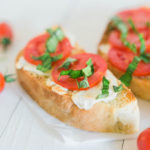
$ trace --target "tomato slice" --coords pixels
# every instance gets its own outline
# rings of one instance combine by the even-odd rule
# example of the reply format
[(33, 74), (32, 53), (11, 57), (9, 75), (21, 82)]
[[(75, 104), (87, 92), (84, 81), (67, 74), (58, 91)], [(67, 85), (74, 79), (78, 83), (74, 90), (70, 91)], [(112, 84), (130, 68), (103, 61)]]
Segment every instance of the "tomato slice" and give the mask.
[(131, 18), (132, 18), (133, 21), (137, 29), (144, 29), (146, 28), (146, 24), (149, 20), (150, 22), (150, 9), (146, 7), (141, 7), (141, 8), (129, 10), (123, 11), (117, 14), (117, 16), (118, 16), (124, 21), (128, 24), (128, 19)]
[(5, 84), (5, 80), (3, 75), (2, 74), (1, 72), (0, 75), (0, 92), (2, 92), (4, 88)]
[[(128, 66), (132, 61), (134, 57), (136, 54), (133, 53), (129, 51), (128, 50), (115, 48), (114, 47), (110, 49), (108, 55), (108, 59), (111, 64), (120, 70), (124, 72), (125, 72)], [(146, 76), (150, 75), (150, 63), (144, 63), (142, 60), (138, 65), (136, 70), (134, 71), (133, 75), (138, 76)]]
[[(111, 32), (111, 33), (109, 37), (109, 41), (111, 44), (112, 45), (115, 47), (122, 48), (128, 48), (122, 43), (121, 38), (121, 33), (118, 31), (115, 31)], [(133, 43), (135, 44), (137, 49), (140, 49), (141, 43), (140, 43), (138, 35), (136, 34), (132, 31), (130, 31), (127, 36), (127, 40), (132, 44)], [(143, 30), (139, 32), (142, 33), (145, 40), (146, 49), (150, 49), (150, 30)]]
[[(37, 57), (43, 55), (45, 51), (46, 47), (46, 42), (49, 37), (50, 37), (49, 33), (45, 33), (43, 34), (38, 36), (34, 38), (30, 41), (29, 42), (25, 48), (24, 49), (24, 58), (29, 62), (35, 65), (41, 64), (41, 61), (32, 59), (33, 56)], [(61, 54), (63, 55), (63, 58), (61, 59), (64, 59), (70, 55), (71, 54), (72, 46), (68, 38), (65, 37), (61, 42), (60, 41), (56, 49), (56, 52), (51, 54), (51, 56), (55, 56)]]
[(4, 23), (0, 23), (0, 40), (1, 42), (3, 38), (8, 38), (6, 39), (12, 40), (13, 36), (13, 34), (11, 28), (8, 24), (3, 22)]
[[(94, 74), (88, 78), (88, 83), (89, 81), (90, 88), (94, 86), (99, 83), (102, 79), (107, 69), (107, 65), (104, 59), (99, 56), (99, 55), (87, 53), (82, 53), (84, 54), (77, 54), (70, 57), (74, 58), (78, 60), (71, 64), (69, 69), (78, 70), (80, 70), (86, 67), (87, 66), (86, 63), (87, 62), (89, 58), (91, 58), (94, 66)], [(70, 90), (85, 90), (85, 88), (78, 89), (77, 83), (75, 79), (73, 79), (66, 75), (65, 76), (61, 76), (60, 80), (58, 80), (59, 75), (62, 70), (65, 70), (61, 68), (60, 70), (59, 66), (64, 62), (62, 61), (56, 65), (52, 71), (52, 77), (55, 82), (60, 85)], [(83, 77), (78, 78), (80, 79), (76, 79), (79, 81), (83, 80)]]

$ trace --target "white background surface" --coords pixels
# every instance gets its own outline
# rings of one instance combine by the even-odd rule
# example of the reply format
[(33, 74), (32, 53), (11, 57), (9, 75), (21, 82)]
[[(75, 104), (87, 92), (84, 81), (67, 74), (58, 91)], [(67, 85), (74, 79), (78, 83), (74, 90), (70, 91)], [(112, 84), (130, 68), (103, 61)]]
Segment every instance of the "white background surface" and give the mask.
[[(39, 33), (44, 31), (44, 29), (52, 25), (60, 24), (69, 32), (74, 34), (79, 44), (89, 52), (96, 52), (96, 48), (104, 29), (107, 22), (113, 13), (128, 7), (134, 7), (142, 5), (150, 5), (147, 0), (77, 0), (11, 0), (0, 0), (0, 20), (5, 20), (9, 22), (12, 26), (14, 31), (15, 38), (13, 43), (6, 55), (0, 63), (0, 72), (6, 72), (8, 73), (13, 71), (13, 65), (15, 57), (17, 53), (20, 49), (24, 47), (28, 40)], [(4, 92), (0, 94), (0, 150), (59, 150), (68, 149), (77, 150), (83, 149), (90, 150), (92, 149), (97, 150), (137, 150), (136, 145), (136, 139), (130, 140), (125, 140), (109, 142), (97, 142), (93, 143), (72, 145), (70, 144), (67, 145), (52, 137), (48, 130), (44, 124), (40, 124), (38, 120), (24, 103), (21, 97), (17, 96), (11, 89), (11, 85), (7, 85)], [(140, 106), (145, 105), (149, 106), (150, 104), (146, 102), (140, 102)], [(147, 117), (142, 120), (149, 118), (148, 112), (145, 111)], [(147, 128), (149, 125), (147, 123)]]

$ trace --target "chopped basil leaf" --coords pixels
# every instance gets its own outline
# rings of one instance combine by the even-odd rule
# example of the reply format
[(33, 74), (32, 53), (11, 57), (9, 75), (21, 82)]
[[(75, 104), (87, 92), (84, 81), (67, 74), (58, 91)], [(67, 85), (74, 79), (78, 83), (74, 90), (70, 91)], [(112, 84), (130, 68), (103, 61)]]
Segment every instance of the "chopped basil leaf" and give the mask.
[(50, 33), (50, 35), (53, 35), (54, 31), (54, 30), (50, 28), (49, 27), (46, 31)]
[(103, 98), (108, 96), (109, 94), (109, 82), (110, 84), (109, 80), (106, 79), (106, 77), (103, 77), (102, 83), (103, 85), (101, 94), (100, 94), (95, 98), (98, 99)]
[(123, 44), (130, 49), (135, 53), (136, 53), (136, 46), (133, 42), (132, 44), (128, 41), (127, 40), (123, 40)]
[(89, 84), (87, 76), (85, 76), (84, 79), (85, 80), (83, 80), (78, 83), (78, 87), (81, 88), (85, 88), (89, 87)]
[(142, 34), (138, 32), (132, 20), (133, 19), (129, 19), (129, 22), (133, 30), (138, 36), (141, 44), (140, 49), (140, 56), (139, 56), (141, 60), (142, 60), (146, 63), (149, 63), (150, 62), (150, 58), (148, 53), (147, 55), (145, 52), (146, 49), (145, 42), (144, 38)]
[(141, 55), (140, 54), (141, 61), (142, 59), (145, 63), (149, 63), (150, 61), (150, 54), (145, 53)]
[(5, 75), (4, 78), (7, 83), (13, 82), (16, 81), (16, 78), (14, 78), (14, 74), (7, 74), (9, 75)]
[(123, 89), (123, 85), (121, 84), (118, 86), (113, 86), (113, 88), (115, 92), (119, 92)]
[(58, 40), (56, 36), (54, 35), (48, 39), (46, 43), (47, 51), (51, 53), (54, 53), (56, 49), (58, 44)]
[(51, 57), (52, 58), (52, 62), (58, 61), (58, 60), (62, 59), (63, 55), (61, 54), (59, 54), (59, 55)]
[(137, 34), (138, 34), (138, 31), (135, 26), (132, 19), (130, 18), (129, 17), (128, 21), (133, 31)]
[(83, 76), (82, 70), (75, 70), (69, 69), (71, 70), (65, 70), (61, 71), (60, 76), (65, 75), (69, 75), (71, 79), (72, 78), (75, 79), (80, 77)]
[(59, 42), (60, 41), (64, 38), (64, 34), (62, 30), (60, 30), (62, 29), (58, 27), (56, 30), (52, 30), (51, 28), (46, 30), (48, 31), (46, 32), (49, 32), (51, 36), (50, 37), (47, 41), (46, 44), (47, 52), (54, 53), (56, 50), (57, 46)]
[(89, 85), (87, 77), (91, 76), (94, 72), (94, 68), (91, 58), (86, 62), (87, 65), (88, 66), (80, 70), (75, 70), (69, 69), (71, 70), (65, 70), (61, 71), (58, 79), (61, 79), (59, 78), (63, 75), (69, 75), (70, 77), (71, 78), (76, 79), (80, 77), (84, 77), (84, 78), (83, 80), (79, 82), (76, 80), (77, 84), (79, 88), (85, 88), (89, 87)]
[(32, 58), (35, 60), (41, 60), (42, 62), (42, 64), (40, 64), (37, 66), (37, 70), (39, 70), (43, 72), (46, 72), (52, 68), (52, 62), (54, 62), (62, 58), (62, 54), (52, 57), (50, 55), (48, 52), (45, 52), (42, 56), (36, 57), (33, 56)]
[(120, 80), (127, 86), (129, 86), (132, 79), (132, 75), (135, 70), (136, 70), (137, 66), (141, 59), (140, 57), (136, 56), (135, 56), (131, 63), (129, 65), (124, 75), (121, 76)]
[(83, 69), (82, 70), (85, 75), (85, 76), (89, 77), (90, 76), (94, 73), (94, 68), (91, 57), (86, 63), (87, 65), (87, 67)]
[(69, 57), (69, 59), (68, 57), (60, 67), (61, 68), (68, 69), (71, 63), (76, 61), (76, 59)]
[(140, 50), (140, 55), (144, 54), (146, 48), (145, 43), (145, 41), (142, 34), (138, 34), (141, 45)]
[(12, 41), (8, 38), (2, 38), (1, 42), (4, 47), (7, 47), (11, 42)]
[(50, 63), (46, 65), (41, 65), (39, 64), (36, 69), (42, 71), (42, 72), (46, 72), (51, 69), (51, 63)]
[(150, 21), (148, 21), (147, 23), (146, 21), (146, 25), (149, 29), (150, 27)]
[(122, 39), (126, 39), (128, 31), (128, 30), (125, 24), (119, 17), (116, 16), (112, 18), (113, 25), (117, 27), (119, 29), (121, 33), (121, 37)]
[(118, 17), (116, 16), (112, 18), (112, 22), (114, 25), (115, 26), (116, 26), (121, 33), (121, 40), (123, 44), (135, 53), (136, 53), (136, 45), (134, 43), (130, 43), (126, 38), (128, 33), (128, 27), (127, 29), (126, 24)]
[(62, 30), (60, 29), (62, 28), (58, 28), (55, 30), (55, 34), (58, 40), (59, 41), (63, 40), (64, 36), (64, 34)]

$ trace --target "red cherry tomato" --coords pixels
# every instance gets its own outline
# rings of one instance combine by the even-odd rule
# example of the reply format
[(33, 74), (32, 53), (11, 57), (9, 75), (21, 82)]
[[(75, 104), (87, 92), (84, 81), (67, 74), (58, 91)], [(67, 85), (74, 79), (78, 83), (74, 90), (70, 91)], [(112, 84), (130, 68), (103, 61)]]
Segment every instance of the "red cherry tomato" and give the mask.
[(139, 136), (137, 140), (138, 150), (150, 150), (150, 128), (149, 128), (145, 130), (139, 135)]
[(2, 74), (1, 72), (0, 74), (0, 94), (3, 90), (5, 85), (5, 80), (3, 75)]
[(3, 22), (4, 23), (0, 23), (0, 43), (4, 46), (5, 46), (9, 45), (13, 37), (13, 34), (11, 28), (8, 24)]
[[(86, 67), (86, 62), (87, 62), (89, 58), (91, 58), (94, 66), (94, 74), (88, 78), (88, 83), (89, 81), (90, 88), (94, 86), (99, 83), (102, 79), (107, 69), (107, 65), (104, 59), (100, 57), (101, 56), (95, 54), (83, 53), (84, 54), (79, 54), (71, 56), (73, 58), (78, 59), (72, 64), (71, 64), (69, 69), (78, 70), (80, 70)], [(59, 75), (62, 70), (64, 70), (62, 67), (60, 70), (59, 66), (64, 62), (62, 61), (56, 65), (52, 71), (52, 76), (54, 81), (58, 84), (70, 90), (85, 90), (85, 88), (78, 89), (77, 83), (75, 79), (73, 79), (66, 75), (65, 76), (61, 76), (60, 80), (58, 80)], [(83, 80), (83, 77), (82, 77), (77, 80), (79, 81)]]
[[(43, 54), (44, 54), (46, 47), (46, 42), (49, 37), (50, 37), (49, 33), (45, 33), (43, 34), (38, 36), (34, 38), (30, 41), (29, 42), (25, 48), (24, 51), (24, 58), (29, 62), (35, 65), (41, 64), (41, 61), (37, 60), (35, 60), (32, 58), (33, 56), (37, 57), (42, 55)], [(51, 54), (51, 56), (55, 56), (61, 54), (63, 55), (63, 59), (67, 57), (71, 54), (72, 47), (70, 42), (68, 38), (64, 38), (61, 42), (60, 41), (56, 49), (56, 52)]]
[[(109, 51), (108, 55), (108, 59), (111, 64), (120, 70), (124, 72), (125, 72), (128, 66), (132, 61), (134, 57), (137, 54), (134, 54), (134, 53), (130, 51), (125, 49), (111, 48)], [(142, 60), (138, 65), (136, 70), (134, 71), (133, 75), (138, 76), (146, 76), (150, 75), (150, 63), (144, 63)]]
[(137, 29), (145, 29), (146, 27), (146, 23), (150, 21), (150, 9), (146, 7), (141, 7), (143, 8), (134, 9), (123, 11), (117, 14), (120, 18), (128, 24), (129, 27), (128, 20), (129, 18), (133, 18), (132, 19)]

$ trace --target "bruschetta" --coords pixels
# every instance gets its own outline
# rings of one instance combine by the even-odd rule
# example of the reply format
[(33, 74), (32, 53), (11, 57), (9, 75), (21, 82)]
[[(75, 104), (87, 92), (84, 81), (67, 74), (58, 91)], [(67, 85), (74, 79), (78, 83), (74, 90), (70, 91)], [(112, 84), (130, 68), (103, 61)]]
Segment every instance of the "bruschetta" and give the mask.
[(89, 131), (123, 133), (129, 134), (137, 132), (139, 128), (139, 110), (137, 100), (130, 90), (117, 79), (115, 77), (107, 68), (107, 64), (103, 58), (96, 54), (87, 53), (76, 45), (72, 45), (69, 38), (67, 38), (61, 28), (58, 27), (53, 29), (49, 29), (44, 33), (34, 38), (21, 50), (16, 59), (16, 71), (20, 84), (33, 99), (40, 106), (51, 115), (67, 124), (77, 128)]

